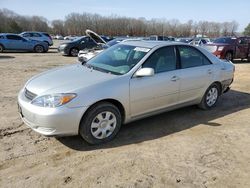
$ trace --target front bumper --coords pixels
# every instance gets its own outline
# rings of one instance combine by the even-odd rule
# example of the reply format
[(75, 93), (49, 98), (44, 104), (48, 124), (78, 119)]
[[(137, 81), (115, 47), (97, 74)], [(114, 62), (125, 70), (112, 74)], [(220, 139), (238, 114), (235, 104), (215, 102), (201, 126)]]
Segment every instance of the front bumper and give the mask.
[(60, 45), (57, 50), (57, 51), (63, 55), (69, 55), (69, 49), (67, 48), (60, 48)]
[(39, 133), (47, 136), (64, 135), (77, 135), (78, 133), (80, 122), (82, 117), (84, 113), (87, 109), (87, 107), (70, 108), (66, 106), (63, 106), (55, 108), (49, 108), (39, 107), (31, 104), (31, 102), (24, 95), (23, 91), (21, 91), (18, 96), (18, 100), (19, 112), (22, 119), (25, 124), (35, 131)]

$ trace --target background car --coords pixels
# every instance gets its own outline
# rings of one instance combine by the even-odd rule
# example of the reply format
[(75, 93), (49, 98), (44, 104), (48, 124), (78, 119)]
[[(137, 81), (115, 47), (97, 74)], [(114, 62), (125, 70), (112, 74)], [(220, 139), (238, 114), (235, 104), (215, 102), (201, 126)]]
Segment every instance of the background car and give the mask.
[(203, 46), (205, 48), (218, 57), (218, 58), (225, 59), (232, 61), (237, 58), (242, 59), (246, 59), (250, 60), (250, 37), (238, 37), (240, 38), (232, 37), (221, 37), (214, 40), (213, 43), (205, 44), (207, 45)]
[(68, 35), (70, 36), (66, 36), (65, 35), (64, 40), (74, 40), (78, 38), (79, 38), (79, 36), (73, 35)]
[(55, 39), (60, 40), (64, 40), (64, 37), (61, 35), (57, 35), (56, 34)]
[(208, 38), (193, 38), (189, 43), (189, 44), (197, 46), (200, 46), (211, 43), (210, 39)]
[(53, 41), (51, 36), (48, 33), (44, 32), (37, 32), (31, 31), (28, 31), (24, 32), (20, 33), (20, 34), (22, 37), (34, 40), (42, 41), (47, 43), (49, 45), (47, 46), (51, 46), (53, 45)]
[(147, 39), (151, 40), (164, 41), (175, 41), (175, 38), (170, 36), (162, 36), (156, 35), (152, 35)]
[(196, 105), (205, 110), (210, 109), (215, 106), (220, 96), (227, 91), (233, 80), (234, 74), (234, 65), (228, 61), (222, 61), (203, 48), (181, 43), (153, 41), (125, 41), (111, 47), (94, 57), (84, 64), (77, 64), (55, 69), (33, 77), (28, 81), (19, 93), (18, 97), (19, 111), (22, 118), (25, 123), (37, 132), (48, 136), (59, 135), (73, 135), (80, 134), (89, 144), (98, 144), (109, 141), (116, 136), (122, 124), (126, 123), (167, 111), (190, 105)]
[(99, 45), (97, 44), (105, 43), (105, 41), (109, 41), (110, 39), (106, 37), (100, 36), (102, 37), (96, 37), (97, 34), (92, 34), (95, 32), (88, 30), (86, 30), (86, 34), (89, 36), (86, 36), (80, 37), (72, 41), (68, 42), (61, 43), (58, 48), (58, 52), (62, 53), (63, 55), (76, 56), (77, 56), (80, 50), (86, 49), (90, 49), (95, 47)]
[(16, 50), (23, 51), (31, 51), (39, 53), (46, 52), (47, 52), (49, 48), (47, 43), (45, 42), (33, 40), (27, 39), (20, 36), (16, 34), (11, 34), (5, 33), (7, 34), (2, 33), (1, 35), (0, 33), (0, 52), (2, 52), (6, 50), (13, 50), (18, 51)]
[(104, 50), (114, 45), (124, 41), (135, 40), (143, 40), (143, 37), (118, 37), (106, 43), (107, 44), (102, 43), (102, 44), (95, 47), (91, 49), (84, 50), (80, 50), (78, 54), (78, 61), (83, 63), (86, 62), (93, 57)]

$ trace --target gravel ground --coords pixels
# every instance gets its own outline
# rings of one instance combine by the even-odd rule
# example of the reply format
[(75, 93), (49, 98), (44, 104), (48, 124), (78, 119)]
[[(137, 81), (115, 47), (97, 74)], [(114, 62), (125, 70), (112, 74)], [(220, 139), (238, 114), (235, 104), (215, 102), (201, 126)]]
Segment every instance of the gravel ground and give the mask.
[(1, 82), (0, 93), (0, 187), (109, 187), (197, 187), (250, 187), (250, 75), (250, 62), (235, 61), (236, 67), (235, 80), (230, 91), (221, 97), (216, 108), (209, 111), (203, 111), (194, 106), (184, 108), (128, 124), (123, 126), (117, 137), (109, 143), (99, 146), (89, 146), (79, 136), (56, 138), (43, 136), (36, 133), (23, 124), (17, 112), (17, 93), (28, 79), (33, 75), (52, 68), (76, 62), (76, 58), (60, 56), (53, 47), (49, 52), (44, 54), (26, 53), (0, 53), (0, 78)]

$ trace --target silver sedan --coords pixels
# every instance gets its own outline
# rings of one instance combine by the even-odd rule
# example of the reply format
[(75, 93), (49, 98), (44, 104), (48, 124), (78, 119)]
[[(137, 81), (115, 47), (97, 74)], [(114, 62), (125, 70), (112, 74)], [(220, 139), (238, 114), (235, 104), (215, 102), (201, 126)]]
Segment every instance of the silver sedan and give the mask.
[(25, 85), (18, 95), (19, 112), (24, 122), (35, 131), (44, 135), (50, 136), (55, 135), (73, 135), (80, 134), (89, 144), (98, 144), (109, 141), (115, 137), (120, 129), (121, 125), (138, 119), (185, 106), (197, 104), (201, 108), (206, 110), (215, 106), (219, 97), (228, 90), (231, 83), (232, 83), (235, 69), (233, 64), (228, 61), (222, 61), (202, 48), (182, 43), (153, 41), (126, 41), (113, 46), (94, 57), (84, 64), (76, 64), (47, 71), (30, 79)]

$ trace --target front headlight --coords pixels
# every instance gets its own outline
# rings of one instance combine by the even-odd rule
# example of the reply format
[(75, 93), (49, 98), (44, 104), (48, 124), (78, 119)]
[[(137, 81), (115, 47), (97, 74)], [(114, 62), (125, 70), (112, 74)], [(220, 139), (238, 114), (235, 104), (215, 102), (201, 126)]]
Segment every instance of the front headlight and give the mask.
[(45, 95), (37, 97), (34, 99), (33, 100), (31, 103), (34, 105), (42, 107), (46, 107), (53, 108), (58, 107), (65, 104), (69, 102), (78, 95), (71, 93), (65, 94), (57, 94)]
[(218, 51), (222, 51), (224, 48), (224, 46), (219, 46), (217, 50)]

